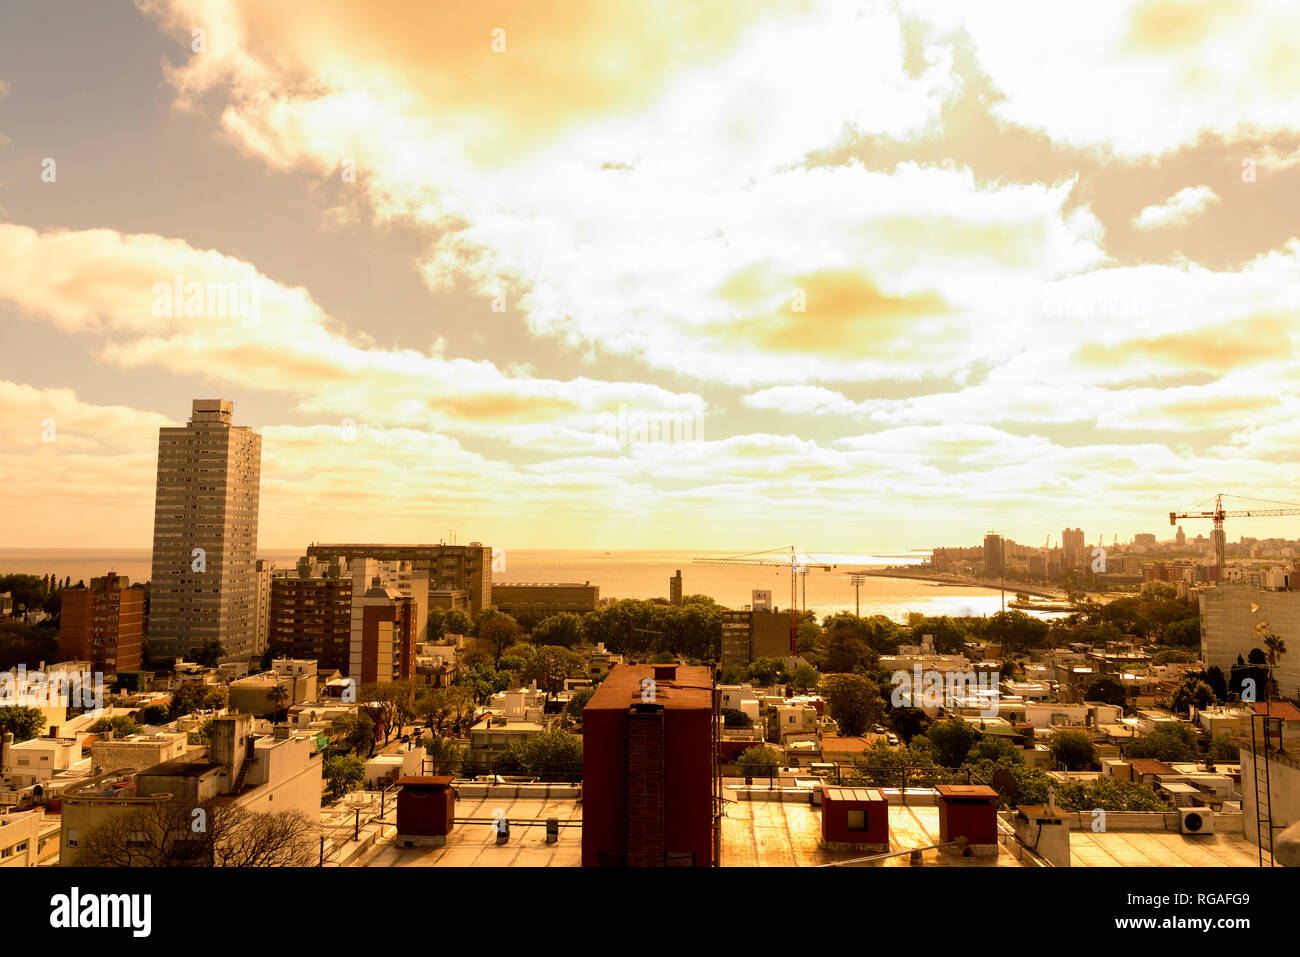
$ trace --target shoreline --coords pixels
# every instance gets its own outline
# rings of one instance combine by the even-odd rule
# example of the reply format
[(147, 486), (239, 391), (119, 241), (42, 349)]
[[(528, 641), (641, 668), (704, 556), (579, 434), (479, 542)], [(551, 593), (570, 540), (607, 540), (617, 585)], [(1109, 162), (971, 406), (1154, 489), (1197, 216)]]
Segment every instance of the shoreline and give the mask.
[(951, 577), (941, 577), (938, 573), (924, 574), (916, 574), (887, 570), (865, 570), (861, 573), (869, 576), (924, 581), (955, 587), (978, 587), (998, 591), (1018, 592), (1034, 597), (1039, 597), (1063, 602), (1067, 596), (1059, 590), (1045, 590), (1040, 586), (1025, 586), (1019, 583), (1010, 583), (1004, 586), (1001, 582)]

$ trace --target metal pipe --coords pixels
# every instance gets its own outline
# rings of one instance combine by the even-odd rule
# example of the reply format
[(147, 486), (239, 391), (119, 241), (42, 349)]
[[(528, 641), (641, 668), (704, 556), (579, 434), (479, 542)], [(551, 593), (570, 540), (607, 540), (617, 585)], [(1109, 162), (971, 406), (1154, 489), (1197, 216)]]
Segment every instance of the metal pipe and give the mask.
[(877, 861), (905, 855), (918, 854), (926, 850), (936, 849), (949, 846), (965, 846), (966, 840), (964, 835), (951, 841), (898, 851), (889, 852), (870, 856), (818, 865), (820, 867), (832, 867)]

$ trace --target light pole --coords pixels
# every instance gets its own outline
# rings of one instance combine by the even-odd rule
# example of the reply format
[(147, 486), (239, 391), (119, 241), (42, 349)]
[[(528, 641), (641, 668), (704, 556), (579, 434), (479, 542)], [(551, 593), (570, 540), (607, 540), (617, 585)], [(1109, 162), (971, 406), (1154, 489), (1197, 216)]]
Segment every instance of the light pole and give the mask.
[(868, 576), (864, 573), (850, 573), (851, 581), (855, 588), (855, 616), (860, 618), (860, 587)]

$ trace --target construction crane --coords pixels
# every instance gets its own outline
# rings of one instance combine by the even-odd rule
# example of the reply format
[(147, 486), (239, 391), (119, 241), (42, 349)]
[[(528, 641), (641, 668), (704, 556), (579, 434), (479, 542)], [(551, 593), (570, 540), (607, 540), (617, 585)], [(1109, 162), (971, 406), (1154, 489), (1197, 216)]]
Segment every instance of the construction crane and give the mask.
[[(713, 559), (692, 559), (693, 563), (702, 564), (735, 565), (757, 565), (786, 567), (790, 569), (791, 594), (790, 611), (791, 624), (790, 655), (797, 655), (797, 624), (798, 584), (800, 575), (805, 575), (809, 568), (819, 568), (828, 572), (834, 569), (836, 565), (816, 560), (793, 545), (785, 548), (774, 549), (727, 558)], [(776, 554), (788, 551), (788, 558), (775, 558)], [(805, 606), (806, 604), (806, 584), (805, 586)]]
[[(1176, 525), (1179, 519), (1194, 518), (1211, 518), (1213, 522), (1213, 532), (1212, 536), (1218, 573), (1218, 579), (1222, 582), (1225, 559), (1226, 535), (1224, 529), (1224, 520), (1229, 517), (1260, 517), (1300, 515), (1300, 505), (1293, 503), (1254, 499), (1243, 496), (1220, 493), (1214, 499), (1215, 505), (1213, 510), (1174, 512), (1169, 513), (1171, 525)], [(1268, 505), (1278, 505), (1291, 506), (1286, 508), (1255, 508), (1232, 510), (1224, 510), (1223, 503), (1224, 497), (1242, 499), (1249, 502), (1258, 502)]]

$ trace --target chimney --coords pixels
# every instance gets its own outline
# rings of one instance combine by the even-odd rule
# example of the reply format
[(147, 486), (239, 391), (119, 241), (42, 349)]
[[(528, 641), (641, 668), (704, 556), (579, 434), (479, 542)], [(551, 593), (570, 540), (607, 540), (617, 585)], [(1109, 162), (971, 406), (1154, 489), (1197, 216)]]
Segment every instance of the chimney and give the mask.
[(664, 767), (664, 713), (662, 705), (637, 704), (628, 712), (626, 764), (627, 866), (663, 866), (665, 850), (664, 815), (665, 782)]

